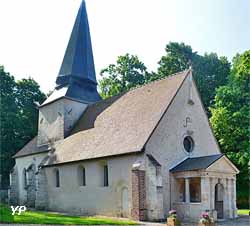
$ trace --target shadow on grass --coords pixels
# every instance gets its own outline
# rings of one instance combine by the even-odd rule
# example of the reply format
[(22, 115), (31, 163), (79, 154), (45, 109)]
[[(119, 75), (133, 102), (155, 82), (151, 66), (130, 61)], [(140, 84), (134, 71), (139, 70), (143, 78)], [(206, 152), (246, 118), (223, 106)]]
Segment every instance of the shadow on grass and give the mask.
[(14, 223), (35, 224), (52, 224), (71, 225), (69, 224), (78, 225), (138, 225), (136, 222), (130, 221), (111, 219), (107, 218), (95, 217), (89, 217), (71, 216), (67, 216), (58, 214), (54, 214), (45, 212), (33, 211), (27, 211), (24, 213), (20, 215), (16, 215), (13, 217), (11, 213), (12, 213), (11, 209), (8, 206), (0, 204), (0, 222), (3, 223)]

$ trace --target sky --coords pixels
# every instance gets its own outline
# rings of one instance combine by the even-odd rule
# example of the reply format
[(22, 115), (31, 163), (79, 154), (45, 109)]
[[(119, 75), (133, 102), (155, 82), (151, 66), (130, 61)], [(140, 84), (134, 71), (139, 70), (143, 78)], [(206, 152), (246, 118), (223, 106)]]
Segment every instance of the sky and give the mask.
[[(97, 78), (100, 79), (99, 73), (101, 69), (116, 61), (117, 56), (128, 53), (137, 55), (145, 64), (150, 71), (157, 69), (157, 63), (164, 54), (165, 45), (170, 41), (181, 42), (192, 46), (193, 50), (201, 54), (215, 52), (220, 56), (226, 56), (230, 61), (236, 53), (240, 53), (250, 49), (250, 0), (245, 0), (86, 0)], [(0, 65), (4, 65), (6, 71), (13, 75), (17, 80), (30, 77), (34, 78), (39, 84), (44, 93), (54, 89), (56, 77), (59, 71), (81, 0), (0, 0)]]

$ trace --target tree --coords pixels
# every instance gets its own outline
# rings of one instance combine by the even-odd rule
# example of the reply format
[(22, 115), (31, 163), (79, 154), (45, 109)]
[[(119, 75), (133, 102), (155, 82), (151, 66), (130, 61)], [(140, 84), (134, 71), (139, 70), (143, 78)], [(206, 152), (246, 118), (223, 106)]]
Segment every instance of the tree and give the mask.
[(193, 69), (193, 73), (205, 107), (208, 112), (209, 106), (213, 103), (216, 88), (227, 83), (230, 70), (230, 63), (228, 62), (226, 57), (222, 57), (218, 58), (217, 54), (214, 53), (206, 54), (202, 56), (193, 51), (191, 47), (182, 43), (171, 42), (165, 46), (166, 55), (162, 56), (159, 62), (159, 65), (157, 73), (153, 72), (148, 73), (146, 66), (139, 60), (137, 56), (127, 54), (123, 56), (118, 57), (116, 64), (112, 64), (101, 71), (101, 75), (105, 75), (100, 82), (101, 97), (106, 98), (124, 91), (126, 91), (133, 87), (144, 84), (151, 81), (166, 77), (189, 68), (192, 63)]
[(188, 69), (191, 64), (196, 56), (196, 53), (193, 52), (191, 46), (187, 45), (183, 44), (185, 43), (170, 42), (166, 45), (165, 52), (166, 50), (166, 55), (162, 56), (159, 62), (158, 73), (160, 77), (165, 77), (172, 74)]
[(7, 178), (9, 167), (8, 165), (16, 147), (16, 135), (15, 133), (18, 122), (16, 115), (18, 107), (17, 108), (15, 90), (16, 89), (14, 77), (5, 72), (3, 67), (1, 65), (0, 68), (0, 123), (0, 150), (0, 160), (1, 160), (0, 164), (1, 170), (0, 174), (2, 175), (2, 183), (6, 184)]
[(37, 129), (38, 111), (35, 106), (34, 102), (43, 102), (46, 98), (44, 94), (40, 91), (39, 86), (34, 80), (30, 78), (21, 80), (16, 82), (13, 76), (8, 73), (4, 71), (4, 67), (0, 66), (0, 127), (0, 135), (1, 139), (0, 148), (0, 168), (2, 176), (2, 185), (5, 186), (8, 184), (9, 173), (14, 163), (13, 159), (11, 157), (26, 143), (36, 135)]
[[(223, 152), (227, 154), (227, 155), (241, 171), (237, 181), (238, 189), (240, 190), (239, 195), (244, 194), (248, 194), (249, 190), (249, 186), (250, 148), (249, 138), (250, 130), (249, 124), (250, 120), (250, 87), (249, 83), (250, 79), (250, 51), (245, 51), (242, 55), (237, 54), (233, 61), (233, 65), (228, 84), (217, 89), (216, 93), (214, 106), (210, 108), (212, 113), (212, 116), (210, 120), (214, 131)], [(248, 202), (246, 198), (244, 199)]]
[(126, 55), (118, 57), (116, 64), (111, 64), (106, 68), (101, 71), (102, 78), (99, 83), (100, 93), (103, 98), (107, 98), (120, 93), (128, 90), (136, 86), (141, 85), (145, 83), (147, 78), (147, 69), (145, 65), (139, 60), (137, 56), (133, 55), (126, 54)]
[(230, 63), (228, 62), (226, 57), (222, 57), (218, 58), (217, 54), (214, 53), (206, 54), (203, 56), (199, 55), (192, 50), (191, 46), (186, 45), (183, 43), (170, 42), (170, 43), (166, 45), (165, 52), (166, 50), (166, 55), (162, 56), (159, 62), (158, 74), (160, 78), (182, 71), (189, 68), (191, 64), (193, 68), (193, 74), (200, 92), (203, 103), (206, 109), (213, 103), (216, 88), (227, 83), (230, 70)]

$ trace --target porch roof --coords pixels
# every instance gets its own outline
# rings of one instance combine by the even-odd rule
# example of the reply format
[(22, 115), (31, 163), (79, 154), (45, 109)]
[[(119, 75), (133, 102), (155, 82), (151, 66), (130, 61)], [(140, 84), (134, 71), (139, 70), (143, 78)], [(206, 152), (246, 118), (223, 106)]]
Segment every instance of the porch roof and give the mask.
[(171, 171), (169, 172), (176, 173), (174, 172), (179, 172), (195, 170), (199, 170), (208, 168), (208, 167), (223, 156), (225, 155), (221, 154), (216, 154), (218, 155), (204, 156), (200, 157), (188, 158), (183, 161), (173, 168), (169, 170)]

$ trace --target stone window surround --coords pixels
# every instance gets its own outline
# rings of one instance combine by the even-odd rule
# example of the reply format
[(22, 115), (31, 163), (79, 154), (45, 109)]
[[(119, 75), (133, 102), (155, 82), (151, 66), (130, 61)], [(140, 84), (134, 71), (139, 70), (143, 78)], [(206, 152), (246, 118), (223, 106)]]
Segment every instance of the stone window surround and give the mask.
[(55, 182), (54, 183), (55, 188), (60, 188), (61, 187), (61, 183), (60, 178), (61, 180), (60, 176), (60, 172), (58, 168), (55, 168), (53, 171), (55, 181), (54, 179)]
[(22, 182), (23, 186), (23, 190), (24, 188), (26, 191), (28, 184), (28, 173), (26, 168), (24, 168), (22, 174), (22, 178), (23, 176), (22, 180), (23, 184)]
[(78, 185), (81, 187), (85, 187), (86, 185), (86, 169), (84, 165), (79, 165), (77, 169)]
[[(183, 178), (178, 178), (180, 179), (184, 179), (184, 189), (185, 195), (184, 200), (186, 201), (176, 201), (179, 203), (194, 204), (200, 204), (201, 202), (202, 201), (198, 202), (193, 202), (191, 201), (190, 186), (190, 179), (193, 178), (200, 178), (198, 177), (187, 177)], [(201, 197), (201, 190), (200, 188), (200, 194), (199, 194)]]
[[(101, 183), (99, 186), (99, 187), (108, 188), (109, 186), (109, 169), (107, 161), (100, 161), (99, 164), (101, 176)], [(87, 186), (86, 175), (86, 168), (85, 166), (80, 164), (76, 169), (77, 172), (76, 177), (76, 182), (79, 187), (85, 187)], [(62, 188), (61, 179), (61, 173), (62, 169), (59, 170), (59, 168), (54, 168), (53, 171), (52, 182), (53, 180), (53, 187), (57, 190), (63, 189)], [(84, 169), (85, 171), (85, 182), (84, 186), (80, 181), (80, 177), (81, 175), (80, 170), (81, 170)], [(57, 186), (57, 177), (56, 172), (58, 171), (59, 173), (59, 186)]]
[(108, 173), (109, 169), (108, 171), (108, 166), (106, 163), (103, 167), (103, 185), (104, 187), (108, 187), (109, 185), (109, 171)]

